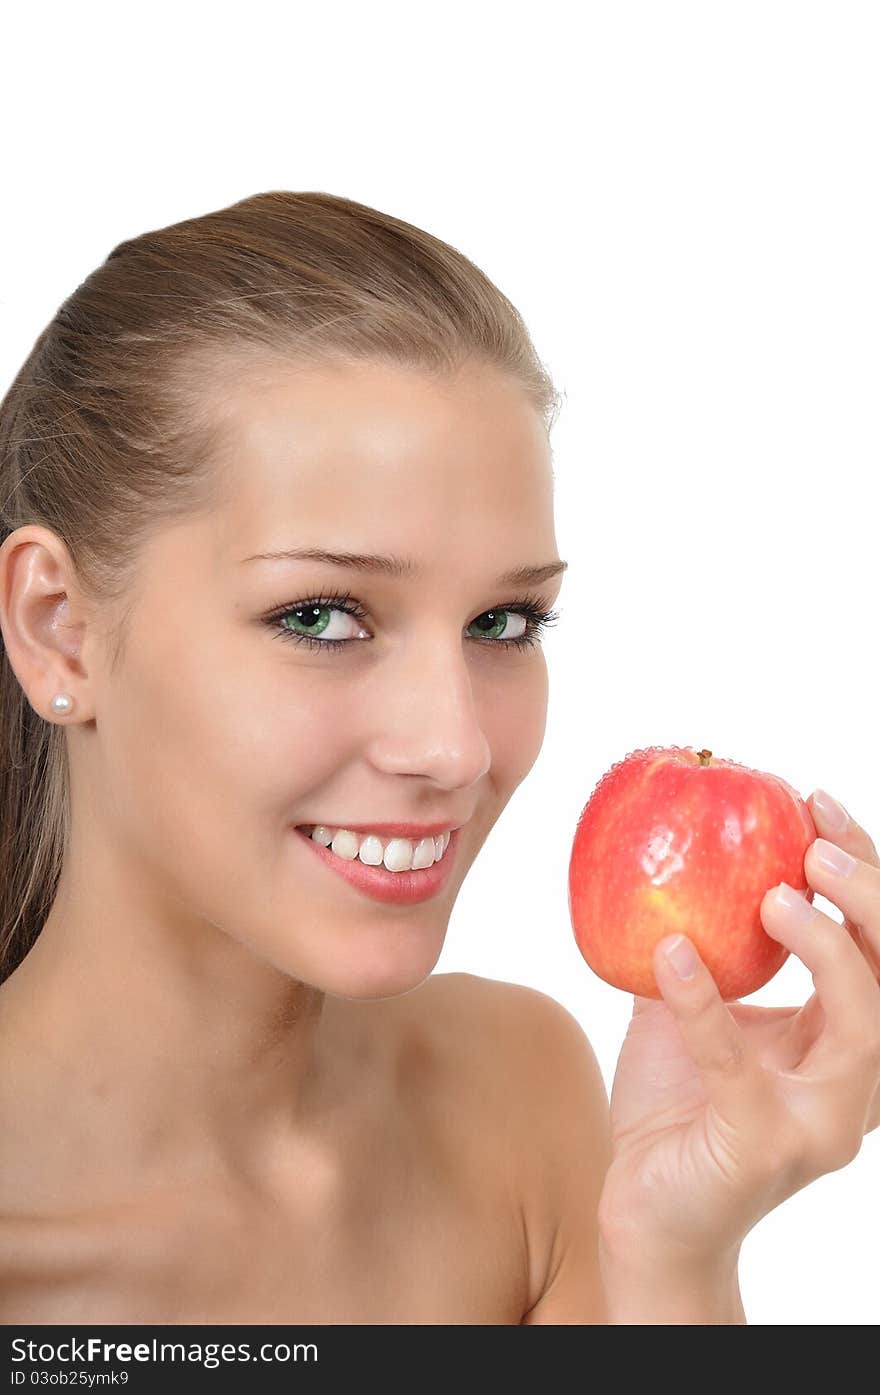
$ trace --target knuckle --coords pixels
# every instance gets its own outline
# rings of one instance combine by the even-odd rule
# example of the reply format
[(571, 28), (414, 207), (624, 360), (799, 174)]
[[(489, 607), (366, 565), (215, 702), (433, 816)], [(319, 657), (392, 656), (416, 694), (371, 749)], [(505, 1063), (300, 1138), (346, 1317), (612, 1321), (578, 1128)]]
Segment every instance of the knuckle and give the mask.
[(692, 984), (690, 1000), (687, 1010), (689, 1015), (695, 1019), (704, 1019), (714, 1014), (717, 1008), (718, 1000), (717, 989), (709, 975), (700, 974)]
[(725, 1078), (734, 1077), (742, 1073), (746, 1066), (746, 1054), (740, 1030), (726, 1007), (711, 989), (701, 994), (692, 1005), (688, 1015), (692, 1026), (696, 1029), (700, 1044), (696, 1049), (701, 1067)]
[(745, 1054), (741, 1043), (734, 1039), (726, 1038), (719, 1042), (715, 1049), (711, 1063), (711, 1068), (720, 1076), (727, 1078), (732, 1078), (741, 1074), (745, 1066)]

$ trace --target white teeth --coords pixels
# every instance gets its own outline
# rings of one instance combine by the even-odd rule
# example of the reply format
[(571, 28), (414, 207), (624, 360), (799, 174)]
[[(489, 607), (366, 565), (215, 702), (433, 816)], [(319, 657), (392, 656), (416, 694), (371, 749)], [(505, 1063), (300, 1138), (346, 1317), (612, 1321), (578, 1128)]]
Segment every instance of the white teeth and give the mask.
[[(381, 859), (390, 872), (409, 872), (413, 863), (413, 841), (409, 838), (389, 838), (385, 851), (385, 857)], [(435, 858), (431, 858), (430, 867)]]
[(361, 842), (357, 855), (363, 863), (373, 866), (377, 866), (383, 861), (383, 846), (381, 841), (377, 836), (367, 835)]
[(383, 845), (383, 840), (375, 834), (359, 835), (349, 830), (317, 825), (311, 832), (311, 838), (322, 846), (330, 848), (337, 855), (349, 861), (359, 858), (364, 864), (372, 866), (384, 865), (389, 871), (397, 872), (427, 868), (443, 856), (451, 836), (450, 831), (434, 836), (428, 836), (415, 843), (410, 838), (392, 837)]
[(353, 860), (358, 856), (359, 842), (358, 836), (348, 830), (340, 829), (335, 832), (330, 845), (333, 852), (347, 860)]
[[(438, 840), (431, 836), (421, 839), (412, 850), (412, 860), (411, 865), (413, 869), (420, 869), (430, 867), (434, 861), (438, 860), (445, 848), (445, 843), (441, 834), (439, 850), (438, 846)], [(408, 839), (400, 838), (391, 840), (405, 849), (405, 856), (409, 857)], [(385, 865), (389, 867), (388, 855), (391, 848), (390, 843), (385, 855)]]

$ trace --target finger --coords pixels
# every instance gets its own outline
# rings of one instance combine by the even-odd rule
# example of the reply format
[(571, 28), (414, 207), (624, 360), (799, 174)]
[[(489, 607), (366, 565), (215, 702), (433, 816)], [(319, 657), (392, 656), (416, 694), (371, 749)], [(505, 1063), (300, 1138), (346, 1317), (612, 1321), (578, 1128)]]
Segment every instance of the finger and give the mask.
[[(654, 949), (653, 964), (657, 986), (672, 1014), (684, 1044), (698, 1071), (708, 1100), (730, 1121), (743, 1117), (756, 1086), (756, 1067), (741, 1029), (721, 997), (714, 979), (692, 943), (685, 935), (663, 938)], [(688, 967), (693, 969), (688, 977), (679, 976)]]
[(827, 791), (818, 788), (806, 801), (818, 833), (822, 837), (839, 845), (853, 856), (880, 868), (880, 856), (871, 837)]
[[(870, 865), (880, 867), (880, 857), (873, 841), (865, 830), (852, 817), (847, 810), (824, 789), (819, 788), (812, 793), (807, 802), (815, 827), (821, 837), (838, 845), (853, 856), (866, 862)], [(844, 922), (848, 932), (868, 959), (876, 975), (880, 978), (880, 955), (864, 944), (858, 927), (846, 916)]]
[[(864, 943), (876, 952), (880, 952), (880, 868), (851, 855), (838, 844), (819, 838), (814, 841), (807, 850), (804, 862), (805, 874), (810, 887), (840, 908), (846, 918), (848, 931), (857, 928)], [(853, 941), (858, 945), (857, 937), (853, 935)]]
[[(865, 938), (862, 932), (858, 927), (854, 926), (847, 919), (845, 923), (850, 934), (869, 964), (876, 978), (880, 983), (880, 948), (875, 949), (870, 941)], [(874, 939), (876, 944), (876, 935)]]
[(864, 956), (844, 927), (809, 903), (803, 895), (782, 883), (780, 887), (771, 888), (761, 900), (760, 913), (765, 931), (799, 958), (810, 971), (825, 1021), (822, 1032), (813, 1043), (803, 1064), (814, 1064), (821, 1057), (839, 1065), (841, 1052), (860, 1055), (867, 1044), (876, 1041), (880, 1027), (880, 986)]

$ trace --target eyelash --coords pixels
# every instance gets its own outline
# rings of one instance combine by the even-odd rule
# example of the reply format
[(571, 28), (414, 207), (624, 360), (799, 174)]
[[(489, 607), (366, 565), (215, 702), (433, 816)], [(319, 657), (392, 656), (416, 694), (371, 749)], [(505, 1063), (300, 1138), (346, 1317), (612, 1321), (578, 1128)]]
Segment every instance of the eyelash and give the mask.
[[(289, 615), (309, 608), (329, 606), (363, 621), (368, 614), (349, 592), (331, 592), (318, 597), (312, 597), (277, 608), (263, 617), (264, 623), (276, 632), (274, 636), (304, 644), (315, 650), (326, 649), (337, 650), (361, 641), (353, 640), (319, 640), (307, 635), (297, 634), (279, 623)], [(540, 633), (559, 619), (559, 613), (543, 608), (540, 599), (532, 595), (526, 595), (519, 600), (491, 608), (480, 615), (499, 611), (524, 615), (529, 623), (524, 634), (515, 640), (492, 639), (476, 642), (507, 649), (523, 649), (540, 646)]]

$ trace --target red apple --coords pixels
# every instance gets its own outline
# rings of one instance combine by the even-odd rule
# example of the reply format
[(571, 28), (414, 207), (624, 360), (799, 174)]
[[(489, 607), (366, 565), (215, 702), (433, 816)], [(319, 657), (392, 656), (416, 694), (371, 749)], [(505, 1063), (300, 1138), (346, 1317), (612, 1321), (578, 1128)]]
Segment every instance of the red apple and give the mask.
[(581, 813), (573, 841), (569, 867), (569, 910), (576, 941), (587, 964), (604, 981), (629, 993), (660, 999), (653, 971), (652, 951), (661, 938), (681, 931), (693, 942), (726, 1001), (753, 993), (773, 977), (788, 956), (788, 950), (764, 932), (759, 905), (766, 891), (783, 880), (813, 898), (804, 875), (804, 853), (817, 834), (808, 808), (797, 792), (780, 777), (712, 756), (710, 751), (672, 746), (636, 750), (610, 768), (599, 781)]

